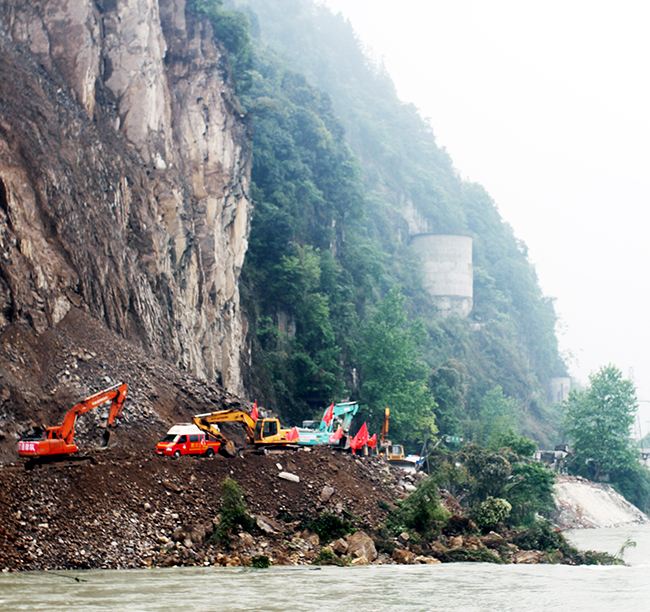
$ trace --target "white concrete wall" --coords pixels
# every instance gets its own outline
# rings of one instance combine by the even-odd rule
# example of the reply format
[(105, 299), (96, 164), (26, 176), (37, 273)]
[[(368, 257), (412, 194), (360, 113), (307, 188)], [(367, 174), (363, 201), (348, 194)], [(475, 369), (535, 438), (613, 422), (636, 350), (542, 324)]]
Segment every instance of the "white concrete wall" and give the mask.
[(447, 313), (454, 312), (466, 317), (470, 312), (473, 305), (473, 276), (472, 253), (472, 238), (464, 236), (428, 234), (420, 234), (412, 237), (411, 242), (412, 249), (421, 257), (424, 267), (424, 284), (440, 310)]

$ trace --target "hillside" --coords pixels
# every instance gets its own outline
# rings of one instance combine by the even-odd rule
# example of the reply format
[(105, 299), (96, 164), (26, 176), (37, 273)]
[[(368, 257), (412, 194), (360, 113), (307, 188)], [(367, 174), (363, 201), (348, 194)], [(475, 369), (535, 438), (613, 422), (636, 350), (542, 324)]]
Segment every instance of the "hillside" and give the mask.
[[(542, 294), (525, 246), (499, 214), (496, 204), (480, 185), (463, 182), (445, 149), (438, 145), (431, 125), (420, 116), (416, 108), (399, 100), (389, 75), (365, 55), (350, 23), (310, 0), (242, 0), (225, 4), (249, 15), (255, 58), (248, 89), (240, 98), (253, 119), (252, 192), (256, 210), (243, 278), (259, 349), (254, 351), (259, 390), (267, 401), (290, 414), (306, 414), (340, 394), (351, 393), (366, 405), (365, 417), (372, 420), (394, 396), (373, 398), (364, 389), (369, 369), (363, 361), (363, 325), (392, 287), (401, 286), (410, 323), (420, 318), (426, 330), (417, 342), (429, 373), (426, 383), (439, 404), (435, 411), (441, 434), (475, 436), (487, 394), (499, 386), (515, 407), (511, 416), (517, 427), (548, 445), (558, 438), (558, 418), (546, 398), (550, 378), (566, 375), (566, 368), (558, 352), (553, 301)], [(424, 286), (422, 263), (411, 247), (412, 236), (420, 232), (468, 236), (473, 240), (473, 308), (468, 318), (441, 315)], [(315, 321), (314, 302), (318, 302), (320, 318)], [(296, 262), (289, 270), (286, 257)]]
[[(173, 404), (199, 385), (211, 390), (214, 399), (193, 398), (184, 414), (211, 404), (260, 402), (292, 425), (313, 416), (332, 401), (351, 396), (362, 404), (359, 418), (377, 432), (385, 406), (391, 406), (391, 433), (413, 451), (438, 434), (485, 440), (505, 422), (547, 443), (557, 435), (557, 420), (545, 397), (548, 378), (566, 373), (557, 351), (552, 302), (542, 295), (526, 252), (481, 186), (464, 183), (417, 110), (398, 101), (389, 77), (365, 58), (349, 24), (308, 2), (257, 1), (246, 4), (250, 20), (212, 0), (129, 0), (118, 5), (88, 0), (0, 1), (0, 153), (0, 331), (6, 339), (0, 364), (2, 449), (6, 458), (14, 456), (16, 439), (35, 424), (55, 422), (73, 402), (105, 386), (107, 380), (127, 380), (140, 422), (164, 428), (180, 415)], [(424, 286), (422, 263), (409, 247), (412, 222), (432, 233), (454, 233), (473, 238), (474, 307), (468, 318), (441, 315)], [(102, 342), (123, 348), (124, 354), (85, 360), (78, 355), (103, 355)], [(166, 373), (150, 381), (145, 373), (154, 362)]]

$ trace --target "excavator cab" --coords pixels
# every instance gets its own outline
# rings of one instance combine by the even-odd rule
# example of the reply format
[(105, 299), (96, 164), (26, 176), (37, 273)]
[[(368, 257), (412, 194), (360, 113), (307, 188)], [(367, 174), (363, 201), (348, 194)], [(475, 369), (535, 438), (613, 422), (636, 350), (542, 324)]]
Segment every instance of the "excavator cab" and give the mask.
[(255, 425), (254, 436), (254, 442), (273, 442), (277, 440), (271, 438), (278, 438), (278, 421), (274, 419), (258, 419)]

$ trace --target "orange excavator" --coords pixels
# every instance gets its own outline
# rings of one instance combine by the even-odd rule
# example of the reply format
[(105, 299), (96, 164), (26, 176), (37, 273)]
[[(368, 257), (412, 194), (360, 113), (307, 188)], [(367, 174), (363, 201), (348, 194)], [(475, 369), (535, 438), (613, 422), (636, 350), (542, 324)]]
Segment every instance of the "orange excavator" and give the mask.
[(71, 457), (70, 455), (78, 452), (78, 446), (73, 442), (77, 417), (109, 401), (112, 401), (106, 428), (102, 438), (101, 447), (107, 447), (110, 436), (110, 427), (116, 427), (115, 420), (121, 417), (123, 408), (127, 393), (127, 384), (123, 382), (88, 397), (77, 404), (67, 412), (61, 425), (45, 428), (41, 435), (26, 437), (18, 443), (18, 455), (29, 459), (25, 467), (31, 469), (34, 465), (67, 459), (88, 459), (84, 457)]

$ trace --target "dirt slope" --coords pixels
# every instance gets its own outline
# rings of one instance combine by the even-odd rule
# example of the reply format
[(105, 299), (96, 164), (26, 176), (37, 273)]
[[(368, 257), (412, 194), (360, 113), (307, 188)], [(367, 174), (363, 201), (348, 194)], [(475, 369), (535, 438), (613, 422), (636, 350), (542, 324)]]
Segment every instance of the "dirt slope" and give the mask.
[[(58, 326), (38, 335), (27, 325), (15, 324), (0, 332), (0, 464), (17, 460), (17, 441), (36, 425), (58, 425), (69, 408), (82, 399), (116, 382), (125, 381), (129, 388), (123, 416), (117, 432), (117, 440), (126, 451), (151, 449), (173, 423), (188, 421), (193, 414), (230, 407), (248, 407), (248, 403), (226, 392), (216, 384), (210, 384), (193, 377), (164, 361), (155, 359), (108, 329), (81, 309), (72, 309)], [(78, 418), (75, 440), (83, 451), (95, 448), (107, 416), (108, 404)]]
[[(395, 488), (395, 479), (379, 459), (363, 459), (325, 449), (268, 455), (248, 454), (233, 460), (218, 456), (213, 459), (183, 457), (178, 460), (154, 456), (150, 450), (129, 454), (116, 448), (97, 455), (97, 465), (83, 464), (73, 467), (44, 467), (27, 472), (20, 466), (0, 468), (0, 569), (108, 568), (189, 563), (216, 563), (219, 552), (208, 543), (219, 511), (218, 496), (221, 482), (230, 475), (245, 490), (245, 501), (251, 513), (267, 517), (277, 529), (277, 533), (266, 535), (266, 555), (283, 562), (300, 562), (299, 554), (290, 544), (293, 535), (303, 530), (306, 523), (326, 509), (357, 517), (361, 526), (371, 530), (377, 527), (386, 515), (377, 502), (392, 503), (400, 492)], [(281, 469), (299, 476), (300, 483), (279, 479)], [(321, 498), (324, 486), (334, 488), (334, 495), (325, 503)]]
[[(244, 488), (248, 509), (271, 520), (282, 531), (269, 535), (268, 549), (285, 562), (301, 562), (296, 547), (286, 548), (293, 534), (324, 509), (355, 517), (370, 530), (387, 516), (378, 503), (379, 499), (389, 504), (405, 492), (385, 464), (321, 449), (264, 456), (252, 453), (231, 460), (218, 456), (211, 460), (186, 457), (177, 460), (154, 456), (155, 444), (175, 422), (188, 422), (193, 414), (229, 407), (251, 408), (249, 403), (227, 393), (217, 385), (205, 383), (160, 360), (153, 359), (81, 310), (72, 309), (57, 327), (38, 335), (28, 326), (15, 323), (0, 334), (0, 569), (25, 569), (115, 567), (214, 562), (215, 550), (208, 541), (218, 515), (220, 483), (230, 475)], [(93, 456), (96, 464), (82, 463), (73, 467), (53, 466), (26, 471), (17, 455), (17, 440), (37, 425), (59, 425), (66, 411), (81, 399), (120, 380), (130, 385), (123, 416), (107, 450), (96, 451), (108, 411), (104, 406), (79, 417), (75, 438), (81, 453)], [(278, 478), (281, 468), (300, 477), (298, 484)], [(243, 432), (234, 425), (226, 434), (243, 443)], [(324, 486), (335, 489), (327, 503), (320, 500)]]

